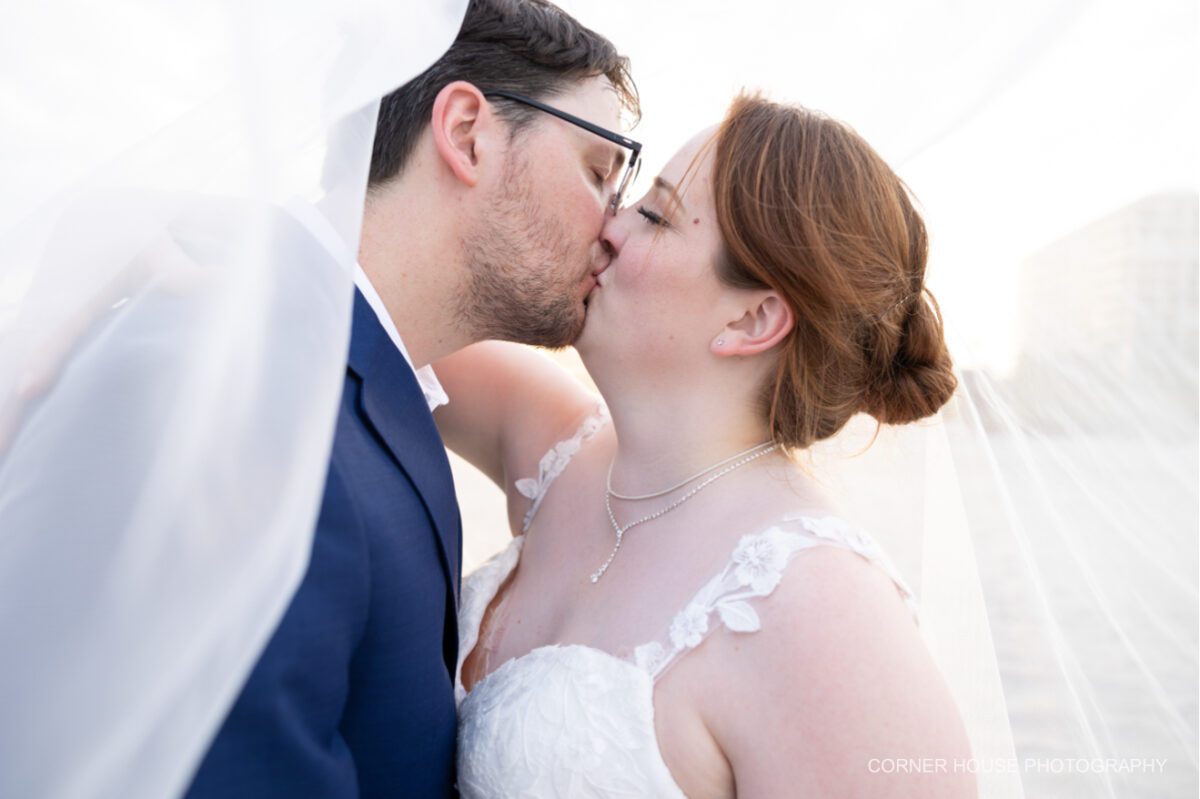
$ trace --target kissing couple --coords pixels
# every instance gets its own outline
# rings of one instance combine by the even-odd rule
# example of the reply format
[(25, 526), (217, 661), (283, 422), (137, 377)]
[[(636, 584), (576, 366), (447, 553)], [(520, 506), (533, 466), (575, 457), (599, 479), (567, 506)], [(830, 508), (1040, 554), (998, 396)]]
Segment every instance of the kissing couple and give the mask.
[[(194, 776), (190, 797), (691, 797), (971, 797), (977, 791), (971, 774), (885, 775), (866, 768), (869, 758), (968, 758), (970, 745), (959, 712), (919, 632), (915, 598), (880, 546), (842, 517), (796, 457), (862, 412), (893, 426), (930, 417), (957, 388), (937, 306), (924, 284), (928, 238), (904, 184), (866, 142), (840, 121), (752, 95), (735, 98), (723, 120), (683, 144), (640, 198), (625, 198), (641, 160), (641, 145), (619, 131), (640, 109), (628, 62), (611, 43), (545, 0), (472, 0), (455, 42), (435, 64), (383, 99), (375, 135), (360, 243), (351, 342), (323, 497), (306, 575)], [(461, 584), (461, 521), (445, 447), (460, 453), (504, 490), (512, 542)], [(596, 397), (543, 356), (521, 345), (576, 348), (602, 396)]]

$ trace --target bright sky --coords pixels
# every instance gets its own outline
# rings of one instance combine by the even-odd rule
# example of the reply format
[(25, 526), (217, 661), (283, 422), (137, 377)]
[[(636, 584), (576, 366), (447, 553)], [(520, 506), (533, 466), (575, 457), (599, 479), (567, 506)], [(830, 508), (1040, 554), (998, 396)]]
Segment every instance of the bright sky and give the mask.
[[(656, 3), (643, 0), (559, 0), (577, 18), (612, 38), (632, 59), (645, 114), (634, 135), (645, 144), (643, 185), (692, 133), (717, 121), (740, 87), (765, 90), (772, 98), (802, 103), (848, 122), (869, 140), (912, 187), (924, 209), (933, 240), (929, 280), (959, 344), (965, 340), (977, 361), (1002, 369), (1011, 362), (1016, 278), (1022, 257), (1086, 223), (1157, 190), (1197, 188), (1200, 108), (1197, 0), (1012, 0), (982, 4), (950, 0), (808, 2), (755, 0)], [(186, 27), (173, 16), (160, 21), (152, 4), (129, 0), (78, 19), (66, 30), (52, 12), (0, 50), (0, 65), (23, 49), (37, 53), (51, 41), (64, 53), (43, 72), (0, 81), (0, 102), (24, 135), (33, 130), (47, 142), (65, 136), (65, 145), (42, 147), (43, 160), (25, 156), (5, 164), (4, 219), (19, 220), (42, 191), (75, 173), (91, 152), (117, 154), (128, 144), (129, 130), (166, 125), (225, 71), (246, 66), (220, 60), (222, 16), (215, 11), (190, 11)], [(164, 52), (153, 73), (145, 72), (146, 54), (105, 45), (123, 32), (150, 52)], [(16, 273), (0, 276), (0, 308), (22, 289)], [(295, 28), (311, 14), (317, 28), (330, 9), (291, 12)], [(102, 62), (106, 81), (94, 91), (87, 75)], [(117, 6), (124, 8), (121, 23), (111, 16)], [(150, 89), (120, 91), (134, 83)], [(973, 361), (959, 348), (959, 363)], [(43, 101), (63, 95), (67, 103)]]
[(951, 322), (983, 364), (1003, 369), (1012, 358), (1012, 307), (1020, 258), (1090, 221), (1156, 190), (1197, 187), (1200, 132), (1197, 53), (1197, 3), (1184, 0), (1143, 2), (1018, 0), (989, 4), (936, 0), (896, 3), (867, 0), (816, 3), (763, 1), (666, 3), (562, 0), (561, 5), (612, 40), (631, 57), (645, 115), (634, 135), (646, 145), (644, 183), (692, 133), (719, 120), (729, 99), (741, 86), (764, 89), (772, 98), (799, 102), (847, 121), (872, 143), (909, 184), (924, 207), (933, 242), (929, 280)]

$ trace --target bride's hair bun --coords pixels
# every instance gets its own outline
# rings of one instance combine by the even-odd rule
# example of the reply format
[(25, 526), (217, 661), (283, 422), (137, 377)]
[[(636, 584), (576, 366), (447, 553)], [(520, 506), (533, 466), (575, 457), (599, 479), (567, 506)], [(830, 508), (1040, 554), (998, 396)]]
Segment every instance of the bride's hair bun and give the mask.
[[(877, 368), (874, 382), (864, 394), (864, 410), (882, 423), (897, 425), (913, 422), (935, 414), (952, 396), (957, 386), (952, 363), (944, 338), (942, 318), (935, 299), (921, 293), (886, 314), (896, 319), (882, 319), (876, 328), (879, 348), (885, 351), (894, 340), (895, 353)], [(899, 328), (898, 332), (888, 329), (893, 321)]]
[(957, 386), (936, 300), (924, 286), (928, 244), (926, 229), (902, 181), (859, 135), (842, 123), (801, 107), (770, 102), (760, 97), (743, 95), (734, 101), (714, 140), (713, 197), (724, 244), (716, 269), (723, 282), (737, 288), (774, 290), (794, 310), (795, 327), (779, 348), (776, 372), (763, 388), (763, 408), (777, 444), (799, 449), (837, 433), (855, 413), (867, 412), (883, 423), (904, 424), (932, 415), (949, 400)]

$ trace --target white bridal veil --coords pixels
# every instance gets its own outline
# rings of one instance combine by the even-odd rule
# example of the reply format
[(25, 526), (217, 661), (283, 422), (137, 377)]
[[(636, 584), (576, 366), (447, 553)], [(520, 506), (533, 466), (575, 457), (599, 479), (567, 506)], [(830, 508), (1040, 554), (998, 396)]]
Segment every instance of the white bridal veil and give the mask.
[[(0, 36), (0, 523), (0, 796), (159, 797), (180, 793), (301, 578), (320, 497), (349, 333), (351, 282), (377, 99), (436, 59), (455, 35), (466, 2), (198, 3), (55, 1), (10, 9)], [(850, 120), (900, 172), (923, 203), (933, 239), (930, 284), (945, 312), (962, 388), (937, 421), (884, 432), (866, 454), (852, 458), (873, 432), (858, 424), (814, 455), (817, 466), (876, 534), (921, 596), (923, 630), (965, 715), (976, 757), (972, 763), (985, 797), (1183, 797), (1197, 793), (1197, 19), (1195, 2), (1013, 2), (985, 7), (940, 0), (917, 3), (611, 3), (561, 3), (632, 56), (646, 114), (641, 130), (651, 174), (690, 133), (714, 122), (742, 83)], [(290, 209), (317, 200), (345, 242), (317, 241)], [(887, 751), (863, 768), (899, 768)]]
[[(466, 0), (427, 2), (173, 3), (127, 0), (100, 4), (67, 0), (8, 8), (0, 44), (0, 446), (0, 795), (8, 797), (166, 797), (181, 792), (296, 588), (305, 567), (322, 488), (348, 344), (353, 268), (378, 98), (422, 70), (445, 50), (460, 25)], [(318, 199), (345, 244), (319, 244), (287, 209)]]

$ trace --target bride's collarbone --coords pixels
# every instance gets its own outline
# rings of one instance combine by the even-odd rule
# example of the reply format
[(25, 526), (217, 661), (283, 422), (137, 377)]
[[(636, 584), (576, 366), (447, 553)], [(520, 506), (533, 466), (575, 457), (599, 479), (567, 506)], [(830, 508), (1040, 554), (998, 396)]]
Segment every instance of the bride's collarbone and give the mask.
[[(542, 599), (586, 612), (597, 600), (609, 609), (651, 591), (651, 600), (661, 602), (668, 600), (659, 589), (667, 573), (672, 585), (696, 591), (723, 569), (741, 537), (759, 530), (797, 509), (795, 496), (776, 487), (730, 482), (728, 490), (705, 497), (704, 493), (650, 521), (627, 526), (669, 505), (673, 498), (610, 503), (618, 525), (627, 527), (608, 569), (595, 584), (590, 577), (613, 553), (617, 537), (605, 503), (604, 470), (597, 464), (583, 462), (578, 473), (565, 472), (557, 494), (550, 492), (526, 536), (518, 578), (531, 579), (552, 594)], [(681, 594), (673, 599), (686, 603), (692, 596)]]
[[(611, 556), (617, 537), (605, 506), (606, 457), (585, 447), (552, 486), (526, 535), (520, 563), (508, 590), (515, 594), (507, 604), (524, 645), (590, 641), (606, 637), (599, 634), (636, 614), (647, 624), (648, 641), (665, 632), (671, 620), (707, 582), (723, 570), (740, 538), (796, 510), (796, 495), (774, 483), (767, 485), (732, 473), (720, 491), (704, 492), (658, 518), (628, 529), (608, 570), (595, 584), (589, 578)], [(674, 497), (611, 504), (619, 524), (627, 524), (670, 504)], [(662, 625), (662, 630), (650, 629), (655, 621)]]

